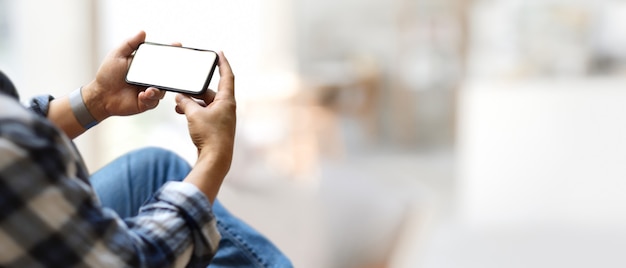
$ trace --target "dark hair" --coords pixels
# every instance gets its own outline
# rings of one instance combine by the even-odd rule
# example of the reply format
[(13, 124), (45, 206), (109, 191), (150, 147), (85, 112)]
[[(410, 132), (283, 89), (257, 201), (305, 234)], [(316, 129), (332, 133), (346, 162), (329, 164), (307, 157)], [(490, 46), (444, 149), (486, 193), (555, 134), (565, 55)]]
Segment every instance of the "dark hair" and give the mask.
[(0, 94), (5, 94), (12, 97), (19, 100), (19, 96), (15, 87), (9, 78), (1, 71), (0, 72)]

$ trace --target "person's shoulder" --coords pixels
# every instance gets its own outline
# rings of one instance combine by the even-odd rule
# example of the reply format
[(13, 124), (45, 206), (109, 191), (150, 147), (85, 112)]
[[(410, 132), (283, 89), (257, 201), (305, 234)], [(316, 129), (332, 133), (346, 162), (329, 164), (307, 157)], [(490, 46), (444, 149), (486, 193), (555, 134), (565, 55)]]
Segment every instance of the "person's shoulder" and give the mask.
[(76, 148), (68, 137), (49, 120), (29, 110), (16, 100), (0, 94), (0, 156), (0, 172), (12, 172), (16, 170), (6, 167), (12, 167), (28, 165), (44, 170), (46, 175), (55, 174), (65, 174), (79, 178), (87, 182), (88, 173)]
[(3, 155), (0, 165), (0, 173), (3, 173), (6, 166), (10, 166), (10, 164), (24, 158), (28, 158), (28, 149), (22, 141), (27, 140), (35, 141), (41, 139), (32, 139), (36, 136), (36, 132), (33, 127), (33, 116), (15, 99), (0, 93), (0, 154)]
[(33, 116), (20, 102), (15, 99), (0, 93), (0, 120), (12, 120), (31, 121), (33, 120)]
[(3, 144), (11, 143), (24, 149), (28, 150), (46, 147), (55, 142), (55, 138), (58, 134), (55, 127), (46, 119), (35, 114), (29, 110), (16, 100), (0, 93), (0, 141), (3, 141)]

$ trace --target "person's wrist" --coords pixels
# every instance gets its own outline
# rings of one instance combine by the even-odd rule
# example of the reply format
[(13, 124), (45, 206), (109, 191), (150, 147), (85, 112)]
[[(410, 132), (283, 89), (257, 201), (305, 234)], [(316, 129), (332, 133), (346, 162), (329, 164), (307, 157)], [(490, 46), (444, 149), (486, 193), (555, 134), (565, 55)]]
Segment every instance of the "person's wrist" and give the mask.
[(85, 129), (89, 129), (97, 124), (98, 122), (93, 116), (87, 108), (83, 99), (82, 90), (82, 86), (69, 94), (69, 102), (71, 110), (77, 122)]
[(98, 87), (94, 81), (82, 87), (82, 95), (85, 105), (93, 117), (99, 122), (101, 122), (110, 116), (107, 112), (104, 103), (101, 98), (98, 97)]
[(196, 167), (203, 169), (210, 173), (214, 176), (224, 178), (230, 169), (231, 164), (232, 160), (232, 150), (228, 150), (224, 148), (211, 148), (214, 150), (208, 150), (208, 148), (203, 148), (205, 149), (199, 151), (197, 160), (195, 166)]

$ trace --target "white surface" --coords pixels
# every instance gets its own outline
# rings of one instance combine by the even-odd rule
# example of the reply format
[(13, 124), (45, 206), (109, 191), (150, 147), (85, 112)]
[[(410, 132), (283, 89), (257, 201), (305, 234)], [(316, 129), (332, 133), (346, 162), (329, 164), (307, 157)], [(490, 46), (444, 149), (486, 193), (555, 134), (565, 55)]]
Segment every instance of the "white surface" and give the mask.
[(626, 258), (623, 253), (626, 249), (626, 233), (610, 231), (593, 231), (581, 229), (576, 230), (550, 227), (515, 228), (503, 229), (474, 229), (457, 226), (444, 226), (434, 235), (437, 239), (432, 241), (420, 255), (424, 257), (418, 265), (404, 267), (445, 268), (505, 268), (552, 268), (557, 267), (580, 268), (596, 267), (611, 268), (626, 267)]
[(9, 66), (9, 73), (14, 74), (11, 78), (20, 92), (21, 97), (24, 101), (35, 95), (48, 94), (59, 96), (66, 94), (93, 78), (91, 32), (92, 30), (89, 17), (91, 4), (87, 1), (72, 0), (48, 1), (22, 0), (24, 1), (9, 1), (13, 20), (9, 23), (13, 39), (1, 41), (10, 43), (14, 50), (15, 66)]
[(574, 225), (590, 225), (598, 227), (626, 225), (626, 167), (626, 90), (623, 90), (624, 81), (599, 81), (586, 81), (534, 82), (521, 84), (471, 84), (461, 91), (459, 113), (459, 134), (458, 138), (460, 206), (465, 220), (476, 225), (504, 224), (536, 224), (540, 223)]
[(626, 267), (626, 262), (623, 253), (626, 249), (626, 194), (626, 165), (626, 91), (622, 88), (625, 82), (620, 80), (579, 80), (573, 81), (537, 81), (521, 83), (469, 83), (459, 94), (457, 156), (458, 216), (433, 231), (421, 254), (420, 267), (482, 267)]

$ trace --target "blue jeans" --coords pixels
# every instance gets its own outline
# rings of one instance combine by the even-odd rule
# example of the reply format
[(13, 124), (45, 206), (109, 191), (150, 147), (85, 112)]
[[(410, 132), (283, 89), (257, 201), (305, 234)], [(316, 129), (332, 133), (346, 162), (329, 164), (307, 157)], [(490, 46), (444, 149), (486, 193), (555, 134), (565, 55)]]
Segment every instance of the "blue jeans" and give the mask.
[[(187, 162), (172, 152), (156, 148), (148, 148), (131, 152), (117, 159), (91, 176), (91, 182), (103, 205), (114, 210), (122, 217), (130, 217), (136, 215), (141, 205), (167, 181), (179, 181), (185, 178), (191, 168)], [(218, 250), (209, 267), (293, 267), (287, 257), (266, 238), (239, 219), (235, 217), (226, 210), (219, 201), (215, 200), (212, 208), (217, 220), (217, 227), (222, 237), (219, 246)]]

